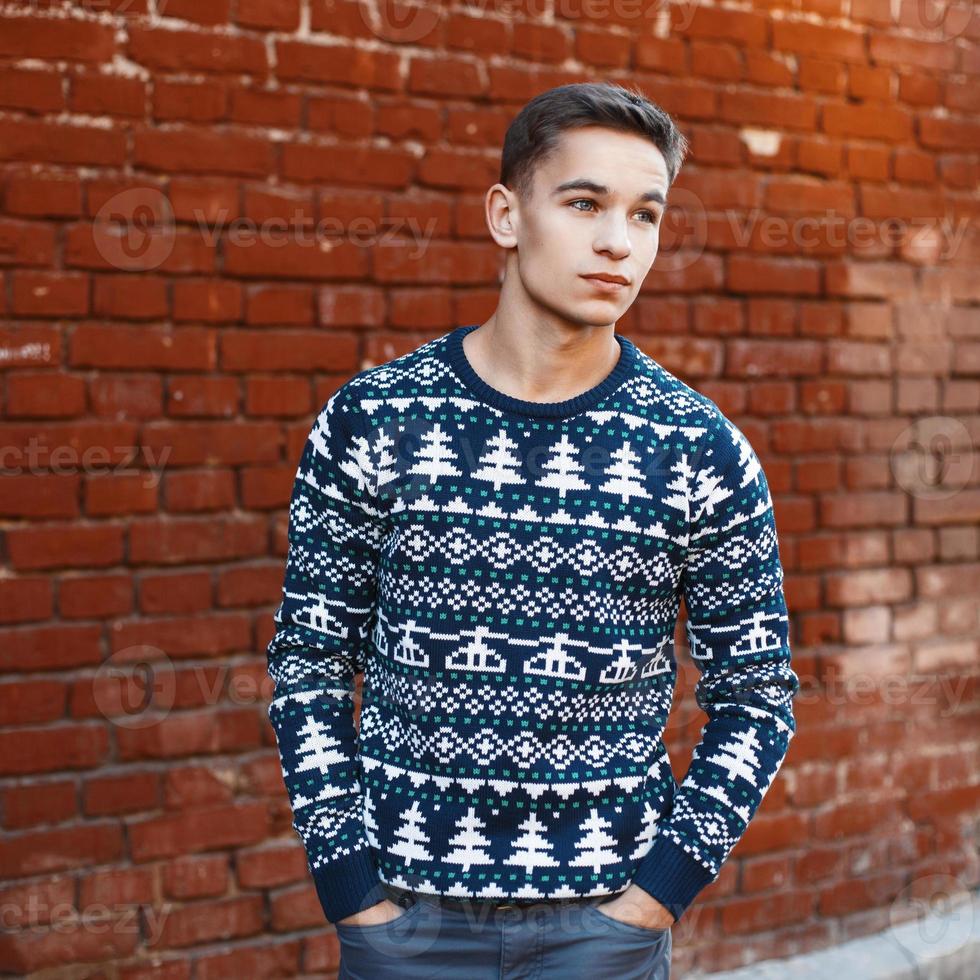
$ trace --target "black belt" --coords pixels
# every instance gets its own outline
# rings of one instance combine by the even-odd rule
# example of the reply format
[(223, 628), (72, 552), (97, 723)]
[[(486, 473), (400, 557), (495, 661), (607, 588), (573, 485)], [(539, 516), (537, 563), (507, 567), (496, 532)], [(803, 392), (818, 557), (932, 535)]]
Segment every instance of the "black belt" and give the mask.
[(489, 907), (494, 910), (508, 910), (535, 907), (557, 907), (563, 904), (581, 902), (583, 898), (543, 899), (491, 899), (447, 896), (438, 894), (418, 893), (385, 883), (384, 888), (388, 890), (398, 904), (403, 904), (400, 900), (412, 895), (417, 900), (423, 900), (436, 903), (441, 906), (456, 909), (471, 909), (481, 907)]

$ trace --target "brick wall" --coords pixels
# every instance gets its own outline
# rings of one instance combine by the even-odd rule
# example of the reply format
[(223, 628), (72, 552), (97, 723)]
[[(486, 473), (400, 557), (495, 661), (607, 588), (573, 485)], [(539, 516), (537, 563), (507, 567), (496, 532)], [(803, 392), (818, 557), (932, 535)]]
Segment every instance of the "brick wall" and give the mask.
[[(753, 4), (436, 4), (385, 20), (355, 3), (290, 0), (93, 0), (78, 4), (6, 4), (0, 26), (0, 377), (4, 469), (0, 489), (0, 915), (0, 972), (119, 978), (330, 975), (338, 963), (335, 937), (322, 918), (291, 823), (266, 710), (265, 646), (282, 582), (288, 490), (313, 414), (351, 374), (494, 310), (500, 257), (483, 224), (483, 192), (494, 181), (506, 123), (535, 92), (564, 82), (608, 78), (635, 83), (675, 115), (692, 144), (656, 265), (619, 331), (719, 403), (758, 448), (775, 496), (802, 691), (790, 757), (744, 840), (674, 936), (677, 974), (823, 946), (885, 927), (917, 901), (977, 885), (980, 484), (980, 236), (980, 20), (967, 5), (879, 0), (761, 0)], [(688, 664), (669, 743), (681, 776), (701, 725)]]

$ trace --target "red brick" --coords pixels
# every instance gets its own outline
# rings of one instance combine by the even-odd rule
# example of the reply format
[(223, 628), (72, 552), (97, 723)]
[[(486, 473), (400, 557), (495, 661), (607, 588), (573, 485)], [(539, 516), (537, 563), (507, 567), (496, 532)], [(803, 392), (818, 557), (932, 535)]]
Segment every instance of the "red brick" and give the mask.
[(0, 724), (7, 725), (39, 724), (58, 720), (66, 714), (67, 702), (67, 688), (63, 681), (45, 680), (34, 680), (26, 682), (20, 681), (0, 684)]
[(210, 574), (206, 571), (188, 571), (183, 573), (146, 574), (141, 577), (139, 585), (139, 607), (143, 613), (164, 613), (170, 612), (181, 613), (211, 608), (211, 595)]
[(810, 342), (798, 340), (762, 342), (737, 340), (729, 344), (726, 363), (726, 375), (739, 377), (805, 376), (822, 374), (823, 369), (821, 345), (814, 341)]
[(190, 72), (212, 72), (264, 76), (269, 70), (263, 42), (257, 38), (238, 35), (211, 33), (203, 31), (156, 29), (132, 25), (128, 30), (129, 42), (126, 54), (132, 60), (157, 71)]
[(142, 117), (145, 112), (146, 91), (144, 82), (139, 79), (103, 74), (78, 74), (71, 77), (69, 101), (71, 111), (96, 116), (107, 116)]
[(225, 512), (235, 507), (237, 496), (237, 486), (234, 472), (229, 469), (220, 470), (210, 469), (201, 471), (197, 470), (185, 470), (167, 475), (164, 486), (164, 497), (167, 511), (173, 513), (195, 513), (207, 511)]
[(83, 378), (70, 375), (57, 375), (51, 372), (21, 374), (11, 377), (8, 383), (7, 400), (7, 412), (12, 417), (69, 417), (83, 414), (86, 407), (86, 384)]
[(94, 776), (87, 779), (84, 784), (83, 805), (86, 814), (92, 816), (106, 816), (155, 809), (159, 806), (161, 797), (159, 773), (151, 772), (127, 772), (117, 775)]
[[(48, 266), (53, 263), (55, 242), (54, 237), (54, 227), (0, 218), (0, 263), (6, 265), (29, 266)], [(7, 327), (8, 330), (20, 332), (23, 328)], [(11, 363), (7, 361), (5, 366), (10, 367)]]
[(64, 911), (53, 929), (45, 931), (21, 930), (0, 935), (0, 959), (19, 975), (49, 973), (59, 967), (70, 971), (80, 964), (115, 958), (124, 959), (134, 952), (140, 940), (139, 921), (132, 912), (108, 913), (100, 907), (95, 915), (75, 919), (69, 928), (65, 921)]
[(103, 911), (103, 907), (109, 907), (121, 912), (120, 906), (148, 905), (153, 903), (155, 898), (155, 870), (148, 868), (134, 868), (132, 869), (110, 869), (85, 876), (81, 879), (80, 888), (79, 907), (83, 915), (87, 913), (94, 914)]
[(90, 396), (93, 415), (97, 417), (126, 417), (134, 420), (159, 417), (162, 411), (163, 388), (161, 377), (152, 375), (127, 375), (119, 371), (93, 378), (90, 384)]
[(670, 8), (671, 20), (671, 34), (676, 35), (736, 42), (751, 47), (759, 47), (769, 42), (770, 34), (770, 20), (764, 13), (758, 12), (696, 6), (690, 9)]
[(166, 5), (161, 8), (161, 14), (165, 16), (204, 25), (224, 25), (230, 20), (231, 6), (230, 0), (167, 0)]
[(0, 865), (4, 870), (4, 876), (9, 879), (86, 867), (93, 864), (102, 864), (120, 859), (123, 853), (122, 832), (118, 825), (89, 823), (52, 830), (41, 830), (7, 836), (0, 841)]
[(167, 810), (180, 810), (214, 804), (231, 803), (233, 799), (233, 789), (228, 780), (222, 778), (220, 774), (199, 766), (189, 765), (184, 767), (172, 768), (166, 772), (164, 790), (165, 797), (164, 804)]
[(220, 854), (212, 856), (179, 857), (163, 866), (162, 873), (163, 892), (166, 897), (181, 900), (187, 900), (218, 896), (227, 891), (230, 878), (227, 855)]
[(6, 625), (48, 619), (53, 613), (53, 584), (49, 577), (7, 577), (0, 579), (0, 622)]
[(392, 187), (403, 187), (407, 185), (415, 167), (415, 158), (408, 152), (399, 148), (349, 147), (318, 145), (306, 143), (285, 143), (282, 148), (282, 176), (292, 180)]
[(247, 381), (245, 399), (245, 411), (250, 417), (293, 417), (309, 415), (316, 407), (312, 405), (311, 392), (306, 381), (285, 376), (256, 378)]
[(116, 50), (114, 28), (109, 25), (78, 19), (58, 19), (20, 16), (22, 17), (7, 17), (4, 22), (4, 30), (0, 38), (0, 56), (23, 59), (30, 58), (49, 61), (76, 61), (98, 63), (111, 62)]
[(306, 326), (312, 325), (314, 318), (314, 287), (289, 285), (275, 286), (256, 285), (248, 288), (245, 321), (252, 325)]
[(105, 727), (98, 725), (70, 725), (41, 729), (17, 729), (0, 732), (0, 775), (22, 775), (72, 769), (92, 768), (105, 762), (108, 754), (108, 739)]
[(52, 782), (37, 782), (31, 785), (11, 785), (2, 792), (3, 826), (9, 830), (20, 829), (36, 825), (61, 823), (77, 815), (76, 788), (74, 782), (61, 780)]
[(33, 217), (78, 217), (81, 213), (82, 203), (80, 178), (70, 175), (15, 173), (7, 175), (3, 198), (5, 208), (9, 213)]
[(30, 628), (18, 628), (0, 631), (0, 670), (30, 672), (41, 670), (59, 670), (68, 668), (88, 666), (101, 662), (102, 656), (101, 629), (94, 625), (67, 625), (52, 623)]
[(904, 142), (912, 140), (912, 115), (898, 108), (871, 104), (865, 105), (856, 105), (840, 103), (828, 103), (822, 109), (822, 129), (831, 136), (854, 137), (864, 140), (882, 140), (888, 142)]
[(237, 937), (253, 935), (259, 932), (263, 923), (262, 896), (243, 896), (219, 902), (200, 902), (173, 909), (163, 922), (159, 935), (150, 937), (147, 944), (151, 948), (182, 947), (210, 942), (225, 941)]
[(44, 121), (8, 118), (0, 121), (0, 160), (35, 161), (70, 165), (105, 166), (122, 166), (126, 160), (126, 134), (122, 131), (93, 126), (69, 125)]
[(254, 124), (287, 128), (298, 128), (301, 120), (302, 106), (302, 98), (298, 93), (254, 88), (231, 88), (229, 116), (232, 121)]
[(246, 804), (214, 807), (206, 809), (187, 809), (175, 814), (131, 824), (129, 828), (130, 843), (133, 861), (142, 862), (191, 853), (257, 843), (265, 837), (267, 829), (267, 815), (265, 804)]
[(166, 370), (211, 370), (216, 364), (216, 337), (206, 328), (189, 327), (171, 328), (150, 326), (137, 328), (122, 326), (91, 324), (81, 324), (71, 335), (69, 357), (71, 365), (76, 367), (117, 368), (140, 368)]
[(236, 7), (236, 21), (243, 26), (259, 29), (277, 30), (287, 32), (295, 31), (299, 24), (300, 10), (299, 0), (239, 0)]
[(251, 519), (217, 521), (211, 517), (206, 519), (146, 520), (134, 522), (131, 532), (131, 562), (177, 565), (182, 563), (234, 559), (266, 554), (265, 522)]
[(220, 574), (217, 589), (217, 603), (220, 607), (265, 606), (276, 603), (281, 597), (281, 591), (283, 574), (278, 562), (259, 566), (251, 565), (244, 568), (232, 568)]
[(153, 320), (167, 317), (169, 310), (168, 287), (167, 280), (159, 276), (128, 273), (117, 275), (95, 275), (94, 280), (93, 311), (96, 315), (109, 319), (132, 320)]
[(231, 976), (256, 977), (297, 976), (302, 973), (299, 966), (303, 944), (295, 939), (271, 944), (266, 940), (262, 947), (248, 947), (205, 954), (195, 957), (195, 980), (219, 980)]
[(322, 45), (299, 41), (276, 40), (277, 75), (281, 80), (290, 81), (327, 83), (373, 90), (397, 91), (402, 85), (399, 73), (399, 55), (394, 52), (368, 50), (345, 45)]
[(837, 26), (827, 26), (806, 21), (783, 19), (772, 21), (772, 43), (775, 50), (808, 54), (813, 51), (819, 51), (821, 56), (852, 62), (862, 63), (867, 61), (866, 40), (865, 32)]
[(173, 285), (173, 316), (176, 321), (193, 321), (211, 323), (240, 321), (242, 313), (242, 287), (235, 282), (204, 280), (182, 280)]
[(448, 48), (462, 50), (485, 56), (491, 54), (506, 55), (509, 50), (509, 36), (508, 25), (501, 20), (487, 17), (470, 16), (465, 9), (453, 8), (440, 12), (440, 18), (445, 24), (445, 41)]
[(288, 932), (317, 927), (323, 922), (323, 912), (315, 890), (308, 883), (300, 887), (279, 891), (271, 898), (271, 928), (278, 932)]
[[(513, 26), (513, 53), (520, 58), (538, 63), (548, 63), (553, 64), (565, 61), (572, 53), (572, 35), (564, 25), (517, 20)], [(462, 85), (455, 92), (468, 92), (479, 95), (484, 85), (478, 75), (473, 80), (464, 62), (453, 72)]]
[(26, 70), (11, 68), (0, 69), (0, 106), (7, 108), (39, 113), (58, 112), (64, 105), (64, 97), (60, 73), (50, 71)]
[(624, 35), (616, 35), (601, 31), (580, 30), (576, 31), (574, 36), (576, 57), (584, 63), (602, 67), (626, 68), (630, 59), (631, 37)]
[(170, 81), (160, 79), (154, 86), (152, 113), (156, 120), (186, 120), (194, 122), (207, 122), (221, 120), (227, 116), (228, 93), (224, 83), (211, 81), (202, 83), (194, 82)]
[(49, 879), (38, 879), (28, 883), (11, 885), (0, 888), (0, 905), (5, 911), (4, 927), (6, 931), (36, 928), (75, 913), (75, 880), (67, 876), (56, 876)]
[(217, 712), (214, 705), (208, 704), (209, 711), (205, 714), (185, 712), (174, 713), (150, 727), (121, 728), (118, 734), (119, 755), (123, 760), (170, 758), (204, 754), (213, 754), (254, 749), (261, 745), (258, 714), (250, 708)]
[(264, 177), (275, 170), (274, 146), (268, 141), (248, 136), (221, 133), (189, 127), (179, 129), (157, 130), (148, 129), (136, 130), (133, 139), (133, 161), (135, 165), (158, 171), (177, 170), (192, 173), (215, 173), (241, 176)]
[(269, 889), (306, 880), (309, 874), (305, 852), (301, 845), (288, 848), (272, 847), (238, 852), (236, 859), (237, 878), (240, 887)]
[(136, 472), (124, 473), (112, 473), (92, 474), (85, 479), (83, 487), (85, 513), (94, 517), (106, 517), (155, 512), (159, 504), (158, 481), (149, 474)]
[(800, 295), (814, 295), (820, 293), (820, 269), (816, 263), (808, 261), (789, 261), (734, 254), (729, 258), (728, 283), (729, 288), (738, 292), (786, 293)]
[(129, 612), (133, 606), (133, 581), (130, 575), (87, 575), (61, 579), (58, 589), (58, 606), (64, 619), (103, 619)]

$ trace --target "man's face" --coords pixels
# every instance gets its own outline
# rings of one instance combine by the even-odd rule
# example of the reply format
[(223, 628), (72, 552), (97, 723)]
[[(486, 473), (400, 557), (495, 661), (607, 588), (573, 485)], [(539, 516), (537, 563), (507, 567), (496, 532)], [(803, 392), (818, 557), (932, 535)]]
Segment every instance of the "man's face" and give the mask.
[[(643, 137), (592, 125), (563, 132), (558, 151), (535, 168), (530, 198), (522, 201), (514, 197), (515, 269), (530, 300), (568, 321), (598, 325), (614, 322), (631, 306), (657, 254), (660, 230), (669, 183), (666, 163), (658, 147)], [(609, 287), (584, 277), (600, 273), (625, 277), (627, 284)]]

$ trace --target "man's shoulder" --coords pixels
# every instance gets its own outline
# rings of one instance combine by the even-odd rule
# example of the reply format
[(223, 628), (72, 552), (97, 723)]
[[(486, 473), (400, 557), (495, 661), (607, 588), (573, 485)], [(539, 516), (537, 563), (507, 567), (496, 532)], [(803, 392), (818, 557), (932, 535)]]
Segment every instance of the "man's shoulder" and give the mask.
[(696, 435), (699, 431), (719, 433), (732, 424), (714, 400), (704, 393), (688, 384), (634, 343), (638, 352), (638, 372), (631, 391), (635, 405), (641, 406), (650, 414), (655, 414), (659, 421), (671, 423)]
[(399, 397), (411, 397), (412, 393), (428, 394), (429, 387), (443, 365), (438, 356), (446, 340), (447, 333), (424, 342), (412, 350), (379, 364), (370, 364), (362, 368), (336, 389), (324, 409), (333, 404), (333, 409), (341, 411), (348, 415), (366, 412), (370, 417), (378, 405), (393, 393)]
[(640, 381), (633, 391), (635, 402), (649, 405), (647, 414), (654, 415), (659, 426), (665, 424), (674, 430), (689, 447), (688, 463), (698, 470), (702, 469), (714, 471), (750, 461), (757, 465), (758, 458), (746, 435), (710, 396), (686, 383), (641, 349), (639, 355)]

